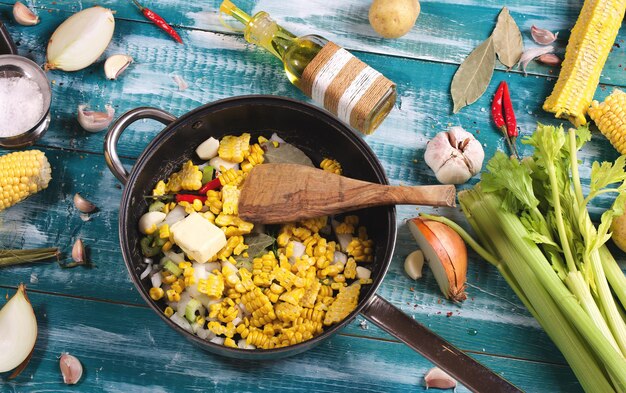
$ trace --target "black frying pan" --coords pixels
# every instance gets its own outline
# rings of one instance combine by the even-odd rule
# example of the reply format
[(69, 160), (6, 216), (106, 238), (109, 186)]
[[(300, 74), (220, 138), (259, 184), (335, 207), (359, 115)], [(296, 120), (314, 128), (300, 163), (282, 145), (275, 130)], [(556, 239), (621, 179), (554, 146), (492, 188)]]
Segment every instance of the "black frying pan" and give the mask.
[[(282, 139), (300, 148), (317, 164), (326, 156), (338, 159), (341, 163), (346, 176), (367, 181), (388, 184), (383, 168), (371, 149), (355, 132), (326, 112), (311, 105), (289, 99), (271, 96), (243, 96), (218, 101), (198, 108), (177, 119), (164, 111), (152, 108), (137, 108), (122, 115), (111, 127), (106, 136), (104, 148), (106, 161), (114, 175), (125, 185), (120, 206), (119, 221), (120, 244), (125, 262), (131, 277), (139, 292), (149, 306), (173, 329), (195, 344), (213, 353), (241, 359), (274, 359), (298, 354), (311, 348), (335, 334), (360, 313), (441, 367), (473, 391), (498, 392), (519, 392), (517, 388), (465, 354), (393, 306), (375, 293), (383, 279), (393, 255), (396, 237), (396, 224), (395, 207), (373, 208), (357, 212), (376, 246), (372, 272), (373, 284), (363, 287), (357, 307), (345, 320), (327, 329), (320, 335), (308, 341), (288, 347), (268, 350), (248, 350), (226, 347), (205, 341), (179, 327), (163, 314), (164, 304), (152, 300), (149, 295), (150, 279), (139, 280), (140, 273), (145, 269), (139, 245), (140, 236), (137, 226), (140, 217), (147, 211), (148, 202), (143, 196), (150, 193), (157, 181), (167, 177), (189, 159), (199, 162), (195, 154), (195, 148), (210, 136), (220, 139), (224, 135), (238, 135), (244, 132), (251, 132), (253, 140), (260, 134), (267, 136), (276, 131)], [(137, 160), (129, 175), (122, 165), (115, 148), (122, 132), (132, 123), (144, 117), (157, 120), (167, 126), (149, 144)]]

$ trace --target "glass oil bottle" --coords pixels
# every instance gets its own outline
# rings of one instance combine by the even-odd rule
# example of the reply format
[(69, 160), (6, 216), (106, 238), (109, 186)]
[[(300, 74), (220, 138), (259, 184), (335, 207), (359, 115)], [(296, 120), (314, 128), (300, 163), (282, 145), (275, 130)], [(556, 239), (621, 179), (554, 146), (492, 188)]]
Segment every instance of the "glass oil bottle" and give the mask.
[(297, 36), (278, 25), (267, 12), (261, 11), (251, 17), (228, 0), (224, 0), (220, 7), (220, 12), (234, 18), (244, 25), (244, 38), (249, 42), (262, 47), (280, 59), (283, 63), (287, 78), (308, 96), (334, 114), (341, 120), (364, 134), (372, 134), (393, 108), (396, 98), (395, 84), (378, 72), (361, 61), (344, 49), (318, 35)]

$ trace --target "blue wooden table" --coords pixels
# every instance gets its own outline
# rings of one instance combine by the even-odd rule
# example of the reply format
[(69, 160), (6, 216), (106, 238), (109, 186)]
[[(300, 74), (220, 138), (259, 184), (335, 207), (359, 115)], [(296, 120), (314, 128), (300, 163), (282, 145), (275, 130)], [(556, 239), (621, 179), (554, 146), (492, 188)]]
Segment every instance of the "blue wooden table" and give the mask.
[[(48, 39), (56, 27), (73, 12), (97, 4), (116, 10), (115, 35), (105, 54), (126, 53), (136, 61), (117, 81), (105, 80), (102, 60), (79, 72), (48, 71), (53, 93), (51, 129), (35, 146), (45, 152), (53, 166), (53, 179), (48, 189), (0, 214), (0, 239), (4, 248), (59, 246), (67, 258), (74, 240), (80, 236), (87, 246), (94, 268), (61, 269), (54, 263), (34, 264), (0, 270), (1, 295), (12, 294), (20, 282), (26, 283), (38, 318), (40, 333), (30, 365), (16, 380), (0, 382), (1, 391), (163, 392), (178, 391), (296, 391), (337, 392), (421, 391), (430, 362), (359, 316), (342, 332), (309, 352), (284, 360), (253, 363), (222, 358), (199, 350), (165, 325), (145, 304), (131, 282), (123, 262), (118, 241), (118, 211), (122, 187), (105, 166), (102, 146), (104, 133), (88, 134), (76, 122), (76, 107), (83, 103), (100, 110), (109, 102), (119, 114), (138, 106), (155, 106), (179, 116), (204, 103), (231, 96), (250, 94), (275, 94), (308, 101), (285, 77), (275, 57), (246, 43), (241, 36), (223, 28), (217, 18), (218, 1), (193, 2), (174, 0), (144, 2), (176, 26), (186, 44), (181, 47), (144, 18), (130, 2), (107, 0), (26, 1), (41, 15), (41, 23), (33, 27), (18, 26), (11, 18), (12, 1), (0, 0), (0, 16), (18, 45), (19, 53), (43, 64)], [(453, 116), (449, 88), (453, 73), (470, 50), (490, 35), (501, 6), (507, 5), (521, 29), (526, 45), (532, 45), (529, 32), (532, 24), (559, 32), (558, 51), (562, 53), (583, 1), (574, 0), (465, 0), (422, 0), (422, 12), (413, 30), (402, 39), (386, 40), (378, 38), (367, 22), (368, 0), (307, 0), (277, 1), (237, 2), (247, 12), (265, 10), (295, 34), (318, 33), (344, 46), (398, 84), (398, 104), (376, 133), (364, 138), (378, 156), (393, 184), (429, 184), (437, 181), (422, 159), (427, 140), (451, 125), (460, 125), (474, 133), (484, 146), (487, 158), (505, 147), (489, 116), (490, 98), (501, 79), (509, 82), (522, 133), (531, 133), (537, 122), (558, 123), (540, 107), (552, 88), (558, 69), (531, 63), (527, 75), (498, 68), (484, 97)], [(403, 271), (404, 257), (417, 248), (404, 222), (418, 213), (415, 207), (398, 207), (398, 238), (396, 252), (379, 293), (408, 314), (528, 392), (575, 392), (581, 390), (566, 362), (494, 268), (470, 252), (467, 301), (458, 305), (444, 300), (431, 273), (426, 268), (422, 279), (413, 282)], [(619, 36), (603, 72), (596, 99), (602, 99), (616, 86), (626, 86), (625, 29)], [(162, 126), (147, 120), (136, 124), (120, 140), (121, 153), (129, 166)], [(85, 367), (84, 377), (77, 387), (64, 386), (58, 368), (58, 358), (63, 351), (76, 355)], [(597, 132), (583, 152), (583, 176), (588, 176), (591, 160), (616, 158), (617, 153)], [(85, 220), (71, 204), (76, 191), (95, 202), (100, 210)], [(459, 209), (438, 209), (442, 213), (466, 226)], [(610, 204), (610, 198), (594, 201), (595, 215)], [(174, 77), (185, 79), (189, 87), (181, 92)], [(614, 254), (623, 264), (624, 254)]]

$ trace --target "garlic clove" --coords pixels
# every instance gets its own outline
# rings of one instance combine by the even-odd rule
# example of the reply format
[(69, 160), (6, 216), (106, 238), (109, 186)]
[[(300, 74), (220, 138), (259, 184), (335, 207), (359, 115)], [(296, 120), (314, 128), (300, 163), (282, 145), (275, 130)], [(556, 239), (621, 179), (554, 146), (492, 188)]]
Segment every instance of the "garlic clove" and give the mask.
[(130, 56), (122, 54), (116, 54), (108, 57), (104, 64), (104, 71), (107, 79), (114, 80), (133, 62), (133, 58)]
[(422, 277), (422, 270), (424, 262), (424, 256), (421, 250), (415, 250), (406, 257), (404, 265), (404, 269), (407, 274), (411, 279), (416, 280)]
[(562, 60), (556, 55), (552, 53), (549, 53), (538, 56), (536, 60), (541, 63), (547, 65), (552, 66), (556, 66), (560, 64), (561, 64)]
[(106, 112), (99, 112), (84, 110), (88, 107), (85, 103), (78, 106), (78, 113), (77, 115), (78, 121), (82, 128), (90, 132), (97, 132), (106, 129), (114, 119), (115, 109), (111, 105), (105, 104)]
[(438, 367), (434, 367), (427, 372), (424, 378), (427, 389), (432, 388), (445, 389), (456, 388), (457, 384), (456, 380), (439, 368)]
[(30, 26), (38, 24), (40, 21), (39, 17), (30, 9), (21, 2), (17, 1), (13, 7), (13, 15), (16, 22), (21, 25), (26, 26)]
[(525, 76), (526, 74), (526, 66), (534, 59), (544, 54), (552, 53), (554, 50), (554, 46), (547, 46), (545, 47), (537, 47), (531, 48), (523, 52), (518, 63), (518, 68), (521, 66)]
[(535, 42), (541, 45), (548, 45), (557, 40), (558, 32), (555, 34), (550, 31), (546, 29), (542, 29), (532, 25), (531, 28), (531, 36)]
[(59, 364), (64, 383), (69, 385), (78, 383), (81, 378), (83, 373), (83, 369), (82, 365), (78, 359), (74, 356), (67, 353), (63, 353), (59, 360)]
[(72, 257), (73, 261), (77, 264), (83, 264), (86, 262), (86, 258), (84, 245), (81, 239), (79, 237), (75, 242), (72, 249)]
[(15, 377), (25, 366), (34, 349), (38, 333), (36, 317), (34, 311), (26, 293), (24, 284), (20, 284), (16, 293), (0, 310), (0, 346), (3, 350), (0, 353), (0, 372), (5, 372), (16, 369), (10, 377)]
[(93, 212), (96, 208), (96, 207), (93, 203), (88, 200), (84, 198), (78, 193), (76, 193), (73, 199), (74, 205), (80, 212), (85, 213), (89, 213)]

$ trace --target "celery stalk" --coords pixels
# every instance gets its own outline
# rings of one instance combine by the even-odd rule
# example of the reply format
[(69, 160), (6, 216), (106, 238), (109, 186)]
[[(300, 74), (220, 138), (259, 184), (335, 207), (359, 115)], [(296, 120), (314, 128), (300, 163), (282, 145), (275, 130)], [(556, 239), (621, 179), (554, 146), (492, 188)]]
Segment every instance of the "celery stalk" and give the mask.
[[(598, 364), (591, 349), (585, 343), (559, 308), (556, 300), (552, 298), (533, 270), (528, 265), (528, 258), (518, 252), (512, 245), (512, 240), (503, 234), (502, 228), (496, 226), (502, 212), (498, 207), (500, 203), (495, 199), (490, 198), (480, 191), (480, 186), (474, 190), (470, 190), (459, 193), (459, 200), (464, 211), (471, 212), (474, 218), (472, 223), (473, 228), (478, 229), (490, 242), (492, 247), (497, 250), (501, 260), (511, 272), (510, 277), (505, 276), (510, 285), (511, 279), (515, 279), (514, 289), (517, 294), (522, 293), (521, 299), (525, 304), (530, 305), (529, 310), (537, 319), (546, 332), (564, 355), (581, 384), (586, 391), (603, 392), (614, 392), (602, 369)], [(523, 241), (525, 229), (521, 231), (515, 238), (514, 242)]]
[(610, 252), (606, 246), (601, 246), (600, 252), (603, 269), (610, 284), (612, 289), (615, 293), (620, 301), (623, 308), (626, 309), (626, 277)]

